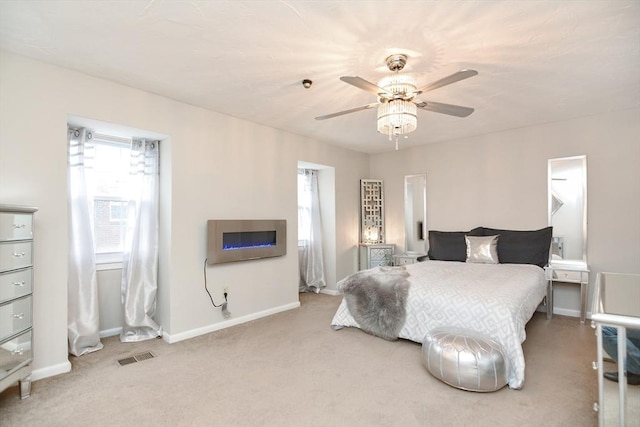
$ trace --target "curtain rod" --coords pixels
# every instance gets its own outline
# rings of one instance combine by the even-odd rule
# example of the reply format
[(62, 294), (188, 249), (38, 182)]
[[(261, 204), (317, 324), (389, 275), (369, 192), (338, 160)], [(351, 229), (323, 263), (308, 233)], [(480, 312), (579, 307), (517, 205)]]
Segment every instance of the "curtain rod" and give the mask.
[(130, 138), (111, 135), (104, 134), (96, 132), (93, 132), (93, 138), (97, 140), (106, 141), (104, 142), (122, 143), (131, 144), (135, 140), (144, 140), (150, 142), (160, 142), (157, 138), (139, 137), (130, 137)]
[(100, 140), (108, 142), (123, 143), (129, 144), (132, 142), (132, 138), (128, 138), (110, 135), (94, 132), (93, 131), (93, 135), (94, 139)]
[[(150, 141), (155, 141), (159, 142), (159, 140), (154, 138), (138, 137), (124, 137), (106, 134), (97, 132), (92, 130), (93, 135), (93, 139), (98, 140), (105, 142), (117, 143), (124, 144), (131, 144), (133, 140), (142, 139)], [(78, 130), (78, 128), (69, 126), (69, 129)]]

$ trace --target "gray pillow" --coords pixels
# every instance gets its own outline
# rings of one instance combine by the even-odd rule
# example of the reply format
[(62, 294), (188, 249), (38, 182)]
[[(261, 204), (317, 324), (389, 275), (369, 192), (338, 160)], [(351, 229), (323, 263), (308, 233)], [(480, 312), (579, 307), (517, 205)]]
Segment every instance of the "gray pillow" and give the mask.
[(466, 262), (466, 250), (465, 235), (476, 236), (484, 236), (482, 226), (466, 232), (459, 231), (440, 231), (430, 230), (428, 235), (429, 245), (428, 255), (430, 260), (453, 261)]
[(498, 256), (500, 263), (533, 264), (543, 268), (549, 263), (549, 253), (551, 244), (552, 232), (552, 227), (547, 227), (537, 230), (528, 230), (524, 231), (516, 230), (504, 230), (488, 228), (483, 228), (484, 236), (496, 235), (500, 235), (498, 243)]

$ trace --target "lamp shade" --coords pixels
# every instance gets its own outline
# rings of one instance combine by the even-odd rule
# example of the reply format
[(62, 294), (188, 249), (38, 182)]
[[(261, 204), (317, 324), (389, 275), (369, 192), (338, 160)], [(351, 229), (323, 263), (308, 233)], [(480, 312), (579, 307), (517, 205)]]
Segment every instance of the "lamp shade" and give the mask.
[(415, 103), (411, 102), (415, 96), (416, 90), (416, 86), (414, 80), (409, 76), (396, 74), (386, 78), (379, 82), (379, 87), (383, 88), (386, 94), (382, 96), (381, 102), (378, 107), (377, 124), (377, 131), (390, 137), (409, 133), (413, 131), (417, 128), (417, 107)]
[(417, 107), (414, 103), (400, 99), (395, 99), (382, 103), (378, 106), (377, 125), (377, 129), (380, 133), (391, 136), (396, 135), (400, 135), (412, 132), (417, 128)]

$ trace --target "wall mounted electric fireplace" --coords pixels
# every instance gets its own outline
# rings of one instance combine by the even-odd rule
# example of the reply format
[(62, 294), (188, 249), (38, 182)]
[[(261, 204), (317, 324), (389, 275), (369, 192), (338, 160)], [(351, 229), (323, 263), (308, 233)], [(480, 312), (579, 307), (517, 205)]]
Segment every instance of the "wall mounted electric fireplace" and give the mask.
[(286, 254), (286, 220), (207, 220), (207, 264), (211, 265), (222, 263), (281, 256)]

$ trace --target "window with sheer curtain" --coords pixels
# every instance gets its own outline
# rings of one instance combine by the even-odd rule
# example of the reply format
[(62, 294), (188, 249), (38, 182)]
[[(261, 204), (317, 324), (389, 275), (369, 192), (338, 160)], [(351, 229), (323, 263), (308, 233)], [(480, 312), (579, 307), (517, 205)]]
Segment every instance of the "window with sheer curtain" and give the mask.
[(87, 128), (68, 128), (68, 190), (69, 232), (68, 329), (69, 353), (79, 356), (103, 348), (99, 336), (98, 297), (96, 267), (100, 256), (112, 256), (111, 261), (122, 262), (121, 298), (124, 316), (120, 341), (138, 341), (162, 336), (162, 328), (153, 321), (156, 304), (158, 258), (158, 223), (159, 141), (132, 137), (125, 146), (120, 138), (101, 135)]
[(320, 211), (318, 181), (318, 170), (298, 169), (298, 241), (300, 276), (299, 287), (300, 292), (318, 292), (326, 286), (324, 275), (322, 248), (322, 229)]
[(129, 172), (131, 153), (130, 143), (101, 140), (99, 136), (94, 138), (93, 147), (94, 156), (93, 167), (93, 226), (95, 241), (96, 262), (100, 264), (118, 262), (122, 262), (129, 208), (128, 190), (130, 186), (131, 176)]

